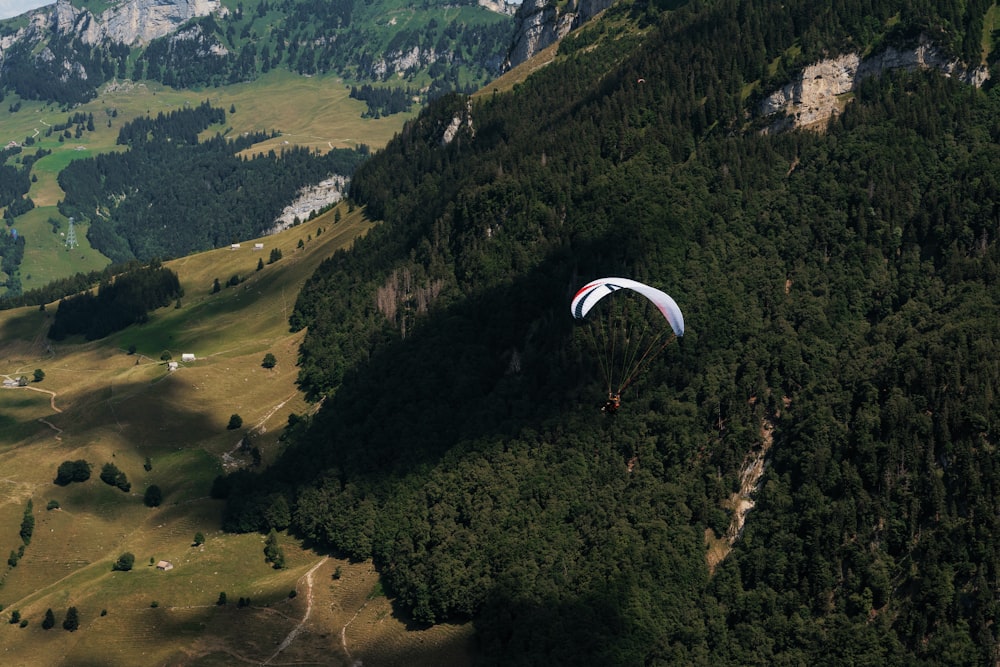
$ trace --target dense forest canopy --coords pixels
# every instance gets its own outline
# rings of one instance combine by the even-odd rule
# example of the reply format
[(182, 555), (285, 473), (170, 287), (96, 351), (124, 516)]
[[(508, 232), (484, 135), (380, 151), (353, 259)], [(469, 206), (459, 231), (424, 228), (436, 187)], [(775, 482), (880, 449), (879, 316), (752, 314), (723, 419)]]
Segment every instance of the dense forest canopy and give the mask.
[(124, 272), (102, 280), (96, 294), (86, 291), (60, 300), (54, 320), (48, 331), (48, 337), (58, 341), (72, 335), (81, 334), (88, 340), (98, 339), (137, 323), (146, 323), (150, 311), (163, 307), (183, 295), (177, 274), (155, 261), (146, 266), (133, 266)]
[[(747, 130), (753, 99), (746, 90), (804, 57), (882, 46), (927, 34), (968, 62), (992, 56), (986, 3), (755, 3), (732, 0), (659, 11), (655, 4), (618, 6), (561, 45), (562, 57), (508, 94), (436, 102), (354, 175), (352, 197), (383, 223), (353, 248), (330, 258), (303, 288), (290, 323), (308, 329), (300, 358), (302, 388), (325, 403), (315, 417), (291, 420), (283, 457), (262, 475), (239, 473), (216, 484), (215, 494), (229, 496), (226, 524), (230, 530), (285, 528), (356, 558), (371, 557), (401, 604), (419, 621), (474, 618), (485, 664), (760, 664), (983, 665), (997, 661), (1000, 485), (996, 432), (999, 383), (1000, 94), (989, 86), (979, 91), (932, 71), (888, 72), (867, 82), (824, 132), (763, 135)], [(602, 388), (584, 338), (566, 311), (576, 288), (600, 275), (626, 275), (666, 289), (683, 309), (688, 330), (630, 391), (614, 420), (599, 414)], [(737, 486), (742, 462), (768, 438), (772, 443), (755, 506), (731, 555), (710, 574), (704, 536), (722, 535), (731, 520), (723, 503)], [(441, 141), (443, 129), (467, 112), (472, 121), (449, 144)], [(628, 23), (651, 28), (643, 38), (616, 28)]]
[(224, 122), (225, 111), (204, 104), (126, 123), (119, 133), (118, 142), (129, 149), (74, 161), (61, 171), (57, 180), (67, 196), (58, 205), (63, 215), (90, 222), (87, 237), (93, 247), (116, 262), (177, 257), (265, 234), (285, 207), (302, 188), (335, 174), (349, 176), (368, 150), (335, 149), (323, 154), (292, 146), (278, 154), (273, 151), (247, 159), (237, 155), (268, 136), (260, 132), (228, 140), (219, 134), (200, 142), (198, 133)]
[(103, 282), (110, 281), (114, 276), (142, 267), (141, 263), (135, 260), (121, 264), (111, 264), (99, 271), (79, 272), (68, 278), (52, 281), (41, 287), (25, 291), (13, 293), (9, 291), (0, 298), (0, 310), (29, 306), (42, 306), (89, 289)]

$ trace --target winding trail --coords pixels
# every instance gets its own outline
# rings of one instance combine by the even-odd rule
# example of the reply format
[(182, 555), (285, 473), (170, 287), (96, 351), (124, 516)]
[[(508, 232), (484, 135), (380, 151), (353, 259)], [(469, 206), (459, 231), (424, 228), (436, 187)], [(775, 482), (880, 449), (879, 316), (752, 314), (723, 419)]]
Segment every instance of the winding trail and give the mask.
[(271, 664), (274, 659), (291, 644), (302, 631), (312, 611), (313, 597), (313, 575), (316, 570), (328, 560), (328, 557), (324, 557), (311, 568), (304, 576), (306, 584), (307, 594), (307, 604), (305, 613), (299, 622), (289, 633), (270, 657), (261, 664), (266, 665)]
[(44, 418), (38, 418), (37, 421), (47, 426), (56, 432), (55, 436), (54, 436), (56, 440), (61, 441), (61, 434), (64, 430), (57, 427), (53, 424)]
[[(13, 389), (25, 389), (45, 393), (50, 395), (50, 406), (53, 411), (57, 413), (62, 413), (61, 409), (57, 407), (55, 401), (57, 394), (55, 391), (28, 386), (16, 387)], [(61, 441), (61, 434), (64, 430), (57, 427), (46, 419), (44, 418), (38, 418), (37, 421), (47, 426), (56, 432), (55, 439)], [(9, 378), (9, 374), (3, 376)]]
[[(55, 400), (57, 393), (53, 391), (45, 389), (42, 389), (28, 385), (25, 386), (3, 387), (9, 389), (25, 389), (50, 395), (50, 407), (55, 412), (60, 413), (63, 411), (56, 406)], [(17, 379), (8, 374), (4, 374), (0, 376), (7, 379)], [(19, 375), (16, 372), (15, 375)]]
[(360, 661), (353, 661), (350, 651), (348, 649), (346, 639), (346, 631), (349, 625), (360, 615), (367, 605), (370, 599), (365, 601), (350, 620), (341, 628), (340, 635), (342, 649), (349, 660), (352, 660), (351, 665), (353, 667), (356, 665), (360, 665)]
[(50, 395), (50, 406), (53, 411), (59, 413), (63, 411), (56, 406), (55, 400), (57, 395), (57, 393), (53, 391), (45, 389), (42, 389), (30, 386), (26, 386), (24, 389), (45, 393)]
[[(229, 451), (223, 452), (220, 456), (221, 463), (226, 472), (239, 468), (242, 464), (234, 458), (234, 454), (240, 449), (244, 442), (244, 438), (242, 436)], [(268, 420), (291, 399), (297, 394), (292, 394), (269, 410), (256, 424), (251, 430), (252, 433), (267, 433), (265, 425)]]

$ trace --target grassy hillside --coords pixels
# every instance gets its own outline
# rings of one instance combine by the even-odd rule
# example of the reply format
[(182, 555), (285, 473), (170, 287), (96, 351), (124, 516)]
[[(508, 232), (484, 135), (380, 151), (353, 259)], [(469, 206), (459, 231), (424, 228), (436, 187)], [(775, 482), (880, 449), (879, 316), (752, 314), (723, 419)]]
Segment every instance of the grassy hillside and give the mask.
[(208, 99), (212, 105), (227, 110), (227, 135), (234, 136), (257, 130), (279, 130), (281, 136), (258, 145), (250, 153), (280, 151), (284, 145), (298, 145), (321, 151), (363, 145), (381, 147), (399, 130), (409, 113), (378, 119), (361, 119), (365, 104), (349, 97), (349, 88), (337, 77), (303, 77), (276, 69), (255, 82), (199, 91), (174, 90), (156, 83), (110, 87), (96, 99), (73, 109), (72, 113), (94, 114), (94, 130), (59, 142), (57, 132), (45, 137), (46, 128), (66, 122), (70, 114), (51, 104), (24, 100), (18, 112), (10, 112), (13, 101), (0, 114), (0, 144), (34, 138), (34, 145), (26, 148), (22, 157), (41, 149), (53, 151), (33, 164), (32, 173), (36, 178), (29, 193), (37, 208), (17, 218), (15, 227), (26, 239), (25, 256), (20, 270), (24, 290), (40, 287), (53, 280), (105, 267), (110, 261), (89, 246), (84, 225), (75, 230), (80, 247), (71, 252), (65, 248), (67, 221), (55, 207), (64, 194), (56, 181), (58, 174), (71, 160), (123, 148), (115, 144), (121, 126), (137, 117), (154, 116)]
[[(287, 315), (302, 284), (324, 258), (366, 232), (370, 223), (345, 209), (336, 224), (331, 213), (272, 237), (242, 244), (240, 250), (217, 250), (170, 262), (186, 291), (180, 307), (157, 310), (149, 322), (101, 341), (47, 345), (44, 337), (55, 307), (0, 312), (0, 375), (16, 378), (42, 368), (45, 378), (24, 388), (0, 390), (0, 549), (15, 550), (22, 544), (18, 531), (28, 499), (32, 499), (36, 523), (32, 537), (16, 567), (2, 566), (0, 593), (4, 621), (16, 609), (29, 625), (0, 624), (6, 664), (96, 664), (113, 665), (156, 664), (229, 664), (234, 659), (264, 662), (306, 615), (309, 620), (278, 659), (348, 665), (353, 658), (369, 664), (391, 664), (400, 651), (419, 660), (421, 649), (434, 652), (423, 664), (437, 664), (443, 654), (450, 665), (468, 661), (470, 628), (449, 625), (416, 632), (394, 616), (369, 563), (350, 563), (303, 548), (293, 537), (281, 536), (287, 568), (274, 571), (263, 559), (264, 535), (226, 535), (219, 532), (222, 502), (208, 498), (214, 476), (252, 462), (237, 446), (247, 431), (267, 462), (277, 456), (279, 436), (290, 414), (311, 410), (295, 387), (297, 347), (304, 333), (288, 333)], [(90, 480), (61, 487), (52, 482), (60, 462), (83, 458), (94, 466)], [(97, 476), (107, 461), (124, 471), (133, 486), (128, 494), (103, 483)], [(81, 629), (71, 634), (60, 626), (69, 605), (79, 609)], [(126, 550), (136, 556), (133, 572), (111, 572), (111, 564)], [(143, 494), (151, 483), (163, 489), (163, 503), (155, 509), (144, 506)], [(185, 352), (198, 357), (170, 373), (160, 358), (166, 350), (178, 361)], [(214, 278), (224, 281), (236, 273), (248, 280), (211, 295)], [(43, 631), (42, 620), (49, 607), (56, 614), (57, 627)], [(150, 566), (150, 561), (170, 560), (176, 567), (167, 573)], [(273, 370), (262, 369), (261, 358), (270, 351), (278, 361)], [(242, 416), (243, 429), (226, 430), (231, 414)], [(266, 265), (271, 248), (280, 248), (283, 259)], [(198, 531), (206, 536), (204, 545), (192, 546)], [(237, 608), (240, 597), (251, 598), (251, 607)], [(224, 590), (229, 604), (215, 605)], [(60, 509), (45, 509), (55, 499)], [(261, 256), (266, 267), (255, 270)]]

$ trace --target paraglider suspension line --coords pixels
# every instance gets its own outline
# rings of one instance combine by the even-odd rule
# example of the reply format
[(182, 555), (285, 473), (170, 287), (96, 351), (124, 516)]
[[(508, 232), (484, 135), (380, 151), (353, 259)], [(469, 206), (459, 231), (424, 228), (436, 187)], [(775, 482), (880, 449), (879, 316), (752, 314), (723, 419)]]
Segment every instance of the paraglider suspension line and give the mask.
[[(614, 350), (611, 344), (607, 350), (603, 349), (601, 344), (598, 339), (596, 327), (592, 326), (587, 326), (587, 328), (593, 349), (598, 352), (597, 356), (603, 377), (605, 381), (607, 391), (610, 397), (612, 390), (612, 353), (608, 350)], [(609, 325), (608, 330), (612, 329)], [(609, 315), (609, 324), (611, 319)]]
[(623, 381), (617, 392), (619, 396), (626, 390), (637, 377), (642, 370), (665, 349), (675, 336), (671, 333), (670, 335), (665, 335), (666, 332), (662, 332), (651, 340), (650, 344), (646, 347), (638, 361), (632, 368), (631, 372)]

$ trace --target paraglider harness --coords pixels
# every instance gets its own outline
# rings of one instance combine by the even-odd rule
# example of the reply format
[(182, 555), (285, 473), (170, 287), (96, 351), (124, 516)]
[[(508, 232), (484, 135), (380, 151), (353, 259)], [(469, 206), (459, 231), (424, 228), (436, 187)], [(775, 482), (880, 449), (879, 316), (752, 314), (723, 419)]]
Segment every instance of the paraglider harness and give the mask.
[(609, 393), (607, 402), (602, 406), (601, 411), (608, 415), (613, 415), (617, 412), (621, 405), (620, 393)]

